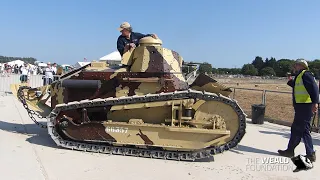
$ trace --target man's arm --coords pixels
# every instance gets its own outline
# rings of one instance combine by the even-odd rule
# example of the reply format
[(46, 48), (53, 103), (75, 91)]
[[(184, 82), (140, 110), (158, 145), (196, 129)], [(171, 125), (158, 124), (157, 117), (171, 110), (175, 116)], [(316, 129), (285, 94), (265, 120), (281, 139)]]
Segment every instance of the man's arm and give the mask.
[(148, 34), (144, 34), (135, 32), (135, 37), (136, 35), (137, 39), (140, 39), (148, 36), (152, 36)]
[(303, 81), (304, 85), (310, 96), (313, 104), (318, 103), (319, 103), (319, 90), (317, 84), (314, 79), (313, 75), (309, 72), (305, 72), (302, 78), (303, 78)]
[(123, 41), (121, 41), (120, 36), (117, 41), (117, 48), (121, 56), (123, 55), (125, 47), (125, 43), (124, 45)]
[(135, 33), (138, 39), (140, 39), (144, 37), (148, 37), (148, 36), (157, 38), (158, 37), (154, 34), (145, 34), (139, 33)]
[(294, 84), (293, 79), (291, 79), (287, 82), (287, 86), (288, 85), (293, 88)]

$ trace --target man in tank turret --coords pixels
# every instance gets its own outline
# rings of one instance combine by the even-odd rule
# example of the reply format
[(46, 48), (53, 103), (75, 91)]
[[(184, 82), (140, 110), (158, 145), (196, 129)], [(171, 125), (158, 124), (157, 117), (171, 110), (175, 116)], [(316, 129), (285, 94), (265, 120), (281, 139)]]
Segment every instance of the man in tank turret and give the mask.
[(142, 34), (137, 32), (133, 32), (133, 30), (131, 26), (128, 22), (123, 22), (118, 29), (121, 33), (117, 40), (117, 48), (121, 56), (127, 51), (130, 49), (135, 47), (138, 46), (139, 42), (140, 39), (144, 37), (150, 36), (157, 39), (158, 38), (156, 34)]

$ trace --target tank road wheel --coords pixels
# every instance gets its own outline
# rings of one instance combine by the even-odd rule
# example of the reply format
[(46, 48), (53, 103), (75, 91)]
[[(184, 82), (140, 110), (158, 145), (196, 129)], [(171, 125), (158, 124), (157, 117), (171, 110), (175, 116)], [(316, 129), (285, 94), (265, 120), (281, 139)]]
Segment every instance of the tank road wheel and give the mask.
[[(194, 119), (198, 122), (205, 122), (210, 123), (215, 126), (215, 129), (228, 130), (230, 131), (230, 137), (227, 138), (221, 141), (215, 145), (220, 146), (229, 142), (235, 137), (239, 130), (239, 128), (240, 120), (238, 115), (234, 109), (229, 105), (222, 102), (216, 101), (202, 101), (202, 103), (200, 106), (194, 107), (195, 113)], [(202, 128), (206, 128), (210, 127), (207, 124), (206, 126), (202, 126)]]

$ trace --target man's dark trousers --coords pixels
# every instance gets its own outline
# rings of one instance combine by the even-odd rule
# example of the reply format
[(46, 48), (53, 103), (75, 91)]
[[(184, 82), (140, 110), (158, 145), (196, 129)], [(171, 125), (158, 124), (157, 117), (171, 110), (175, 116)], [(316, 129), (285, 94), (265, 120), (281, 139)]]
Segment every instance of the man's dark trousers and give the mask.
[(312, 138), (310, 134), (310, 123), (313, 115), (312, 110), (312, 104), (295, 104), (294, 107), (295, 112), (294, 119), (293, 123), (291, 127), (291, 135), (288, 146), (288, 150), (294, 150), (296, 146), (300, 143), (301, 139), (302, 138), (305, 144), (306, 152), (307, 155), (312, 155), (313, 151), (314, 153), (313, 147)]

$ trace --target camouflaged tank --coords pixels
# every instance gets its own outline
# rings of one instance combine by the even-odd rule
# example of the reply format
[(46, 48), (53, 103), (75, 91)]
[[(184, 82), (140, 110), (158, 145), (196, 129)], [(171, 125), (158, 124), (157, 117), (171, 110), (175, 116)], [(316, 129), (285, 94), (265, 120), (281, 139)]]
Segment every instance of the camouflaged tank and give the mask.
[(48, 128), (48, 132), (57, 145), (75, 150), (165, 159), (180, 160), (193, 160), (207, 158), (236, 146), (244, 136), (246, 124), (246, 116), (235, 100), (228, 97), (232, 90), (203, 74), (198, 75), (192, 84), (188, 85), (181, 70), (183, 59), (177, 52), (164, 48), (160, 39), (155, 39), (151, 37), (147, 37), (140, 40), (140, 45), (124, 54), (121, 67), (111, 67), (104, 61), (94, 61), (87, 65), (61, 76), (59, 81), (54, 81), (51, 85), (33, 88), (19, 84), (11, 86), (12, 90), (23, 104), (32, 119), (38, 124), (34, 116), (39, 113), (38, 117), (47, 118), (47, 125), (42, 127)]

